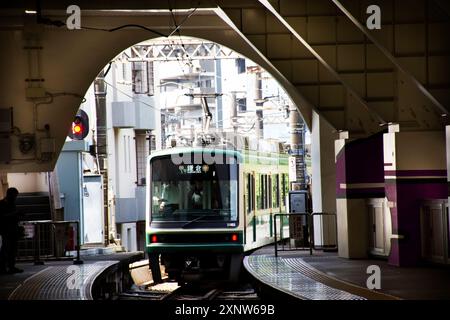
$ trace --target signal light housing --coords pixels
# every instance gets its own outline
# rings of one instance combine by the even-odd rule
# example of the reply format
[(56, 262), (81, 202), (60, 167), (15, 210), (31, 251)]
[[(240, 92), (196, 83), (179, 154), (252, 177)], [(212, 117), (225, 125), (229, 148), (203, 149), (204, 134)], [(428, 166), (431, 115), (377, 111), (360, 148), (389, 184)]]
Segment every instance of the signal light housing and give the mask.
[(79, 134), (81, 133), (83, 129), (82, 130), (82, 125), (80, 124), (74, 124), (72, 128), (72, 133), (75, 134)]
[(71, 139), (76, 140), (82, 140), (88, 135), (89, 131), (89, 120), (88, 116), (83, 110), (79, 110), (73, 121), (68, 135)]

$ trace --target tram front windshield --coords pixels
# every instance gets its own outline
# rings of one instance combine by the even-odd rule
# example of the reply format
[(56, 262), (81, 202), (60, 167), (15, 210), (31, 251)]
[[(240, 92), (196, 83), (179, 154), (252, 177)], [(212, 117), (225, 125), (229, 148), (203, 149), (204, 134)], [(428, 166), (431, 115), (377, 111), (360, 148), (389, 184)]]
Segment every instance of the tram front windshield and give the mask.
[(170, 156), (154, 158), (151, 162), (151, 222), (179, 222), (185, 227), (204, 225), (216, 222), (237, 222), (237, 197), (238, 193), (237, 186), (237, 165), (234, 158), (226, 159), (221, 163), (208, 164), (204, 163), (190, 164), (175, 164)]

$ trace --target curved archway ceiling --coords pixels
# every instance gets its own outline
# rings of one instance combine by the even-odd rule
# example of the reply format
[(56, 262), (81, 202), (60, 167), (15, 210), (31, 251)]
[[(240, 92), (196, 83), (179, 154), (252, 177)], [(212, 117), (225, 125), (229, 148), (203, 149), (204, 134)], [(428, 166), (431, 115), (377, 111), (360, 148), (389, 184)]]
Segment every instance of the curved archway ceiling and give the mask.
[(367, 16), (365, 10), (369, 4), (367, 1), (291, 0), (266, 1), (261, 0), (258, 6), (250, 8), (227, 8), (223, 9), (242, 32), (315, 107), (337, 130), (347, 130), (353, 137), (377, 132), (387, 123), (399, 123), (402, 130), (442, 130), (449, 107), (450, 84), (449, 73), (439, 69), (438, 65), (449, 71), (449, 41), (442, 30), (449, 30), (449, 19), (433, 1), (415, 1), (411, 7), (411, 1), (392, 0), (376, 1), (382, 11), (382, 29), (369, 31), (365, 27)]
[[(444, 0), (379, 0), (370, 2), (365, 0), (268, 0), (169, 1), (161, 0), (143, 4), (138, 1), (113, 1), (106, 4), (92, 3), (88, 1), (78, 1), (81, 9), (127, 9), (131, 10), (162, 9), (220, 8), (233, 23), (232, 27), (238, 29), (249, 43), (253, 45), (281, 74), (293, 86), (300, 96), (295, 99), (306, 122), (310, 126), (310, 108), (316, 109), (336, 130), (345, 130), (356, 136), (377, 132), (386, 122), (399, 123), (404, 130), (440, 130), (445, 122), (450, 103), (449, 55), (450, 47), (448, 36), (450, 16)], [(381, 30), (358, 29), (358, 23), (364, 27), (367, 18), (366, 9), (369, 4), (376, 4), (381, 8), (382, 22)], [(202, 27), (210, 30), (210, 40), (226, 45), (227, 40), (222, 33), (215, 34), (215, 25), (205, 20)], [(70, 1), (42, 1), (42, 7), (64, 9)], [(158, 16), (157, 12), (140, 12), (140, 17), (150, 14)], [(195, 28), (195, 23), (187, 21), (185, 26)]]
[[(387, 123), (399, 123), (401, 130), (442, 130), (447, 121), (447, 111), (450, 105), (450, 40), (448, 36), (450, 16), (445, 2), (438, 0), (287, 0), (261, 1), (251, 0), (147, 1), (119, 0), (104, 2), (77, 0), (82, 12), (82, 25), (104, 28), (111, 28), (127, 24), (140, 24), (166, 34), (173, 31), (170, 14), (152, 9), (168, 9), (170, 3), (174, 9), (211, 8), (216, 12), (198, 9), (181, 27), (182, 35), (202, 38), (222, 44), (250, 58), (272, 74), (285, 89), (300, 110), (309, 128), (314, 109), (337, 130), (349, 131), (351, 137), (366, 136), (382, 130)], [(3, 30), (0, 35), (6, 49), (1, 52), (5, 72), (0, 78), (5, 94), (1, 97), (4, 105), (14, 106), (14, 119), (23, 119), (21, 124), (24, 133), (32, 131), (32, 104), (16, 88), (22, 88), (27, 74), (26, 57), (23, 49), (30, 26), (42, 49), (44, 87), (63, 92), (85, 92), (97, 73), (114, 56), (129, 46), (158, 36), (142, 29), (128, 28), (113, 32), (86, 30), (73, 31), (52, 26), (33, 25), (23, 14), (25, 8), (18, 4), (0, 19)], [(55, 100), (54, 104), (41, 109), (40, 120), (49, 117), (57, 151), (62, 148), (68, 127), (79, 106), (79, 100), (68, 97)], [(65, 19), (67, 6), (73, 3), (68, 0), (41, 0), (41, 6), (46, 16)], [(382, 30), (368, 30), (364, 27), (367, 16), (365, 9), (374, 2), (381, 7)], [(55, 159), (49, 163), (21, 164), (14, 167), (15, 171), (46, 171), (54, 167)], [(175, 14), (181, 20), (190, 11)], [(11, 62), (10, 55), (18, 58)]]

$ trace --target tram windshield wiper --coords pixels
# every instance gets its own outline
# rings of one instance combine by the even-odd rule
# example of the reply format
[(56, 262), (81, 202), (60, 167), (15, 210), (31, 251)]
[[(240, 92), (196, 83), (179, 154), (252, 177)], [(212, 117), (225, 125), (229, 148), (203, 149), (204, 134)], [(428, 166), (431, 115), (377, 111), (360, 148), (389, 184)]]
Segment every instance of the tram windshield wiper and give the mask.
[(197, 221), (204, 220), (202, 219), (212, 216), (209, 214), (204, 214), (206, 215), (201, 215), (201, 216), (194, 219), (190, 221), (189, 221), (182, 226), (183, 229), (195, 222)]

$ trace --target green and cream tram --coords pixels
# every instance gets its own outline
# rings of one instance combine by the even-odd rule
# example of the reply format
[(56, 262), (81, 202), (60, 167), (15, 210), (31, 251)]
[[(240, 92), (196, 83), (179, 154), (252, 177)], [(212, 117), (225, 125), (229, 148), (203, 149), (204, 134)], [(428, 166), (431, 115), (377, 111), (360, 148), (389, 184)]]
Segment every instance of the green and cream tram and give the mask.
[(221, 273), (227, 277), (238, 274), (244, 253), (273, 242), (273, 215), (285, 211), (287, 193), (289, 188), (288, 173), (288, 157), (281, 144), (276, 143), (274, 148), (266, 152), (246, 150), (233, 150), (211, 147), (178, 147), (154, 152), (149, 157), (147, 175), (147, 210), (146, 214), (147, 250), (155, 282), (160, 280), (159, 260), (171, 279), (197, 279), (213, 273)]

